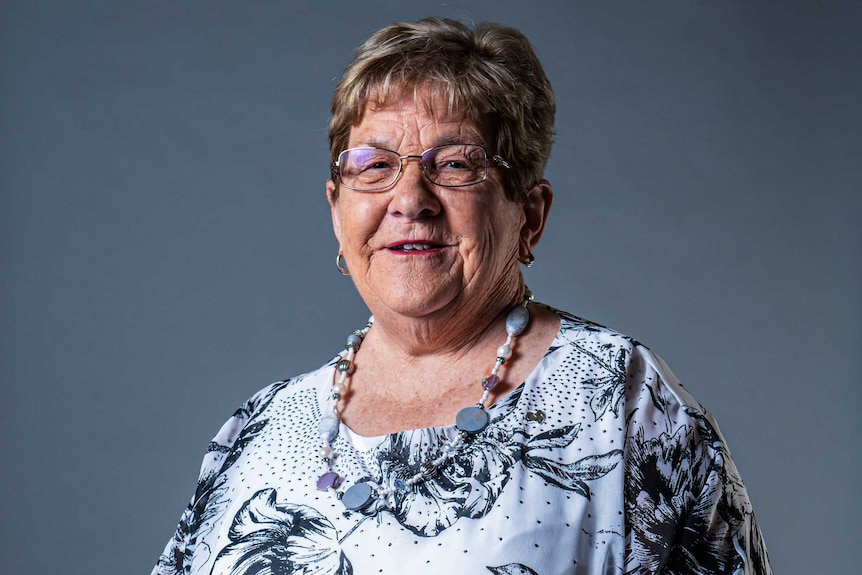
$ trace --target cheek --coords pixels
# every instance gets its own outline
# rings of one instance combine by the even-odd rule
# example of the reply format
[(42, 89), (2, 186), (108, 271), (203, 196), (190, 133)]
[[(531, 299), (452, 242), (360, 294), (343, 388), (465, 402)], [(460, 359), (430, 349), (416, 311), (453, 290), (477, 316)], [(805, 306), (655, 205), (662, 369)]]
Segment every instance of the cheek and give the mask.
[(351, 246), (354, 250), (360, 250), (372, 238), (379, 228), (381, 219), (380, 208), (373, 202), (367, 201), (359, 202), (346, 202), (339, 205), (340, 213), (341, 241), (348, 250)]
[(486, 205), (476, 211), (477, 216), (473, 223), (474, 234), (469, 243), (470, 254), (478, 259), (476, 265), (480, 266), (495, 263), (504, 263), (516, 256), (520, 238), (520, 232), (523, 222), (523, 211), (512, 206)]

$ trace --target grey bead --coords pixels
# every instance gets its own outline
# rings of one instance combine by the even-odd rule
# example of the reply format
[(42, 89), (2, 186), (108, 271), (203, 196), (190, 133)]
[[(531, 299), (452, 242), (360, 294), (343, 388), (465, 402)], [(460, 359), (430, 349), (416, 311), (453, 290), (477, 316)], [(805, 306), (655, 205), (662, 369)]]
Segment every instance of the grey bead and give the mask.
[(522, 306), (519, 306), (510, 311), (506, 319), (506, 330), (509, 335), (514, 336), (520, 335), (526, 328), (529, 322), (530, 316), (526, 308)]
[(488, 415), (484, 410), (477, 407), (468, 407), (459, 411), (456, 417), (456, 427), (460, 430), (470, 434), (475, 434), (480, 432), (486, 428), (490, 419)]
[(358, 349), (362, 343), (363, 339), (360, 335), (355, 334), (351, 334), (347, 339), (346, 347), (351, 348)]
[(376, 496), (373, 488), (367, 483), (356, 483), (345, 491), (341, 500), (345, 507), (352, 511), (359, 511), (367, 507), (372, 503)]

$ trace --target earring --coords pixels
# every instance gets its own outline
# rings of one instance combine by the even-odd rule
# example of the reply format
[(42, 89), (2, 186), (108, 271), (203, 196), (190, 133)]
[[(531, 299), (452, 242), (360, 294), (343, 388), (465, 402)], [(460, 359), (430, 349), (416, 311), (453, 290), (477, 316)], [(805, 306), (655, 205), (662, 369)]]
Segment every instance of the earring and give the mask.
[(347, 266), (346, 261), (341, 251), (339, 251), (337, 255), (336, 262), (336, 266), (338, 270), (342, 275), (347, 276), (351, 275)]
[(533, 252), (528, 252), (527, 258), (527, 262), (522, 262), (525, 266), (527, 268), (531, 268), (533, 265), (535, 261), (535, 256), (531, 253)]

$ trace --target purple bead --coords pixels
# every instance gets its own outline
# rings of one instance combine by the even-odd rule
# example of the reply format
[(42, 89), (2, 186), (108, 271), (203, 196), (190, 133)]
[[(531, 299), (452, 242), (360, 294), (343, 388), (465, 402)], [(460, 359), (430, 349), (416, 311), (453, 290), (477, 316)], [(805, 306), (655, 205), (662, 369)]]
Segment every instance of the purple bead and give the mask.
[(492, 390), (499, 383), (499, 379), (497, 375), (492, 374), (482, 380), (482, 385), (483, 389), (488, 390)]
[(316, 485), (318, 490), (322, 491), (326, 491), (331, 488), (337, 488), (341, 482), (341, 479), (337, 473), (329, 471), (323, 474), (317, 481)]

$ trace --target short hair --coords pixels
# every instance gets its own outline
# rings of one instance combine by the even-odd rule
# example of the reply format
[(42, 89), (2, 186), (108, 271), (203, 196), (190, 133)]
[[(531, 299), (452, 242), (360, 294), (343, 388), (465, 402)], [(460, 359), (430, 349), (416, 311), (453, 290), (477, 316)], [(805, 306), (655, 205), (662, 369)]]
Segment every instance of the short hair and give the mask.
[(554, 131), (555, 100), (552, 87), (528, 39), (517, 29), (490, 22), (477, 23), (471, 26), (451, 19), (426, 18), (414, 23), (397, 23), (378, 31), (359, 47), (338, 85), (331, 106), (329, 137), (332, 166), (341, 151), (347, 147), (351, 128), (359, 124), (369, 103), (379, 106), (384, 104), (388, 96), (398, 95), (406, 89), (428, 88), (432, 97), (442, 97), (448, 104), (448, 111), (475, 120), (487, 119), (493, 131), (492, 154), (500, 154), (511, 166), (504, 179), (506, 196), (511, 200), (524, 201), (526, 191), (542, 179), (553, 141)]

